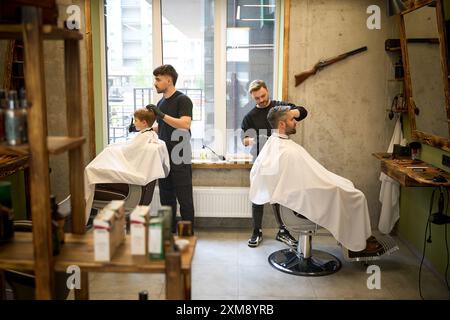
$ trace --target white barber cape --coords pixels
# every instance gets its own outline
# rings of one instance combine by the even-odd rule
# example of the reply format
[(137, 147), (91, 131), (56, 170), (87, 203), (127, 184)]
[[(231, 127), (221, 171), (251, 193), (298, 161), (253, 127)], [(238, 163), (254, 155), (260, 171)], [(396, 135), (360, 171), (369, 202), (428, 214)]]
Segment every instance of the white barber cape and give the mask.
[(153, 131), (147, 130), (143, 130), (128, 142), (111, 145), (106, 148), (92, 161), (86, 166), (84, 175), (85, 187), (86, 211), (86, 221), (88, 220), (92, 205), (95, 189), (95, 184), (102, 183), (124, 183), (144, 186), (156, 179), (163, 178), (168, 175), (170, 168), (169, 155), (164, 141), (158, 139), (157, 134)]
[[(379, 196), (379, 200), (382, 204), (380, 213), (380, 217), (378, 227), (379, 231), (385, 234), (389, 234), (392, 230), (400, 216), (399, 211), (399, 206), (400, 188), (399, 183), (388, 176), (385, 173), (381, 172), (379, 179), (381, 182), (381, 187)], [(403, 139), (400, 118), (398, 118), (394, 130), (387, 152), (392, 154), (394, 144), (400, 144)]]
[(251, 170), (250, 177), (250, 199), (254, 204), (277, 203), (303, 215), (315, 223), (325, 228), (346, 248), (353, 251), (360, 251), (366, 249), (366, 239), (370, 237), (371, 233), (370, 219), (366, 199), (363, 193), (355, 188), (352, 182), (327, 170), (319, 163), (301, 146), (284, 135), (274, 133), (268, 140), (256, 160)]

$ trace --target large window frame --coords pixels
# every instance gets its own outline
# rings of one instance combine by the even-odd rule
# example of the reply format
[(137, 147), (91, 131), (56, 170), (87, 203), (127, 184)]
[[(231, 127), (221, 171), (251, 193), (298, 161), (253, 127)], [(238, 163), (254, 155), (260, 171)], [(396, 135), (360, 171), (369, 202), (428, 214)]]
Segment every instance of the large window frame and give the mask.
[[(214, 5), (214, 128), (222, 133), (220, 139), (216, 139), (212, 147), (218, 154), (225, 154), (227, 149), (226, 120), (226, 98), (224, 94), (226, 90), (226, 46), (227, 0), (215, 0)], [(281, 99), (283, 92), (282, 86), (288, 84), (283, 82), (285, 76), (283, 50), (287, 50), (284, 44), (284, 8), (286, 0), (276, 0), (275, 47), (273, 63), (274, 68), (273, 77), (273, 88), (269, 88), (272, 99)], [(99, 0), (100, 39), (101, 75), (102, 99), (103, 149), (108, 145), (108, 119), (107, 115), (108, 111), (107, 86), (106, 45), (106, 39), (104, 15), (104, 0)], [(162, 12), (161, 7), (161, 0), (152, 0), (152, 30), (153, 52), (152, 61), (154, 67), (163, 64)], [(154, 87), (152, 87), (153, 95), (156, 99), (155, 103), (163, 96), (157, 93)]]

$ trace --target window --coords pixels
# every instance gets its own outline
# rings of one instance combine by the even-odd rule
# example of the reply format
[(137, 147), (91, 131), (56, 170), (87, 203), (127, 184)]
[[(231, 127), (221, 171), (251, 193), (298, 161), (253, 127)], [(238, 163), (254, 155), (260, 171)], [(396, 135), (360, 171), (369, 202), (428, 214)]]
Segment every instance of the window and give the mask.
[(153, 101), (152, 96), (137, 95), (136, 88), (151, 88), (153, 84), (152, 46), (152, 5), (147, 0), (104, 0), (106, 45), (108, 96), (108, 143), (112, 143), (124, 141), (128, 138), (128, 127), (131, 122), (134, 111)]
[[(226, 94), (226, 128), (234, 131), (241, 128), (242, 119), (255, 105), (247, 91), (249, 85), (252, 80), (259, 79), (264, 80), (273, 95), (274, 81), (274, 71), (275, 15), (276, 9), (275, 0), (236, 0), (227, 2), (227, 26), (226, 55), (226, 81), (227, 85)], [(227, 139), (227, 153), (248, 153), (250, 149), (243, 146), (240, 139)]]
[[(191, 131), (194, 157), (198, 156), (203, 145), (213, 148), (217, 153), (248, 153), (249, 149), (245, 148), (235, 132), (240, 128), (243, 117), (254, 105), (247, 91), (249, 82), (255, 79), (261, 79), (267, 82), (272, 95), (275, 93), (274, 83), (277, 57), (275, 47), (278, 0), (200, 0), (186, 1), (164, 0), (105, 0), (105, 29), (107, 49), (108, 116), (108, 142), (112, 143), (126, 140), (128, 136), (128, 129), (134, 110), (142, 107), (149, 103), (156, 103), (160, 98), (153, 89), (153, 61), (161, 61), (165, 64), (173, 64), (179, 75), (176, 87), (190, 97), (194, 105)], [(156, 17), (152, 11), (153, 7), (160, 9), (161, 15)], [(157, 25), (161, 25), (161, 34), (157, 34)], [(152, 43), (161, 43), (161, 46), (153, 46)]]
[(163, 64), (173, 64), (179, 75), (176, 86), (178, 90), (189, 96), (193, 103), (193, 115), (191, 127), (191, 143), (194, 151), (202, 148), (207, 130), (214, 128), (214, 13), (214, 0), (179, 1), (161, 0), (162, 18)]

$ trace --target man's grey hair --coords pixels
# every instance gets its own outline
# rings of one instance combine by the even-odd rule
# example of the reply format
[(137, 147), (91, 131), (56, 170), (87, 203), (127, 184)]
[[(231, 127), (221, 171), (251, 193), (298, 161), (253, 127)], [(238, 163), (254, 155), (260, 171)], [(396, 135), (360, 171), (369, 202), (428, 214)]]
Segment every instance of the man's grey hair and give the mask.
[(269, 112), (267, 116), (267, 119), (269, 123), (273, 129), (277, 129), (279, 121), (285, 119), (287, 114), (291, 109), (289, 106), (275, 106), (269, 110)]

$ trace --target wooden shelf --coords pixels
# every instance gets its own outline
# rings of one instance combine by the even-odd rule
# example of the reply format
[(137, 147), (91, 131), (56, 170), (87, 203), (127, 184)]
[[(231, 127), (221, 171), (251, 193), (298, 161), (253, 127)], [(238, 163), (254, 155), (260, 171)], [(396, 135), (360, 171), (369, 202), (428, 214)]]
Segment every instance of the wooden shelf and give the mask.
[[(82, 146), (85, 141), (82, 131), (80, 52), (80, 41), (83, 37), (79, 31), (71, 31), (51, 25), (42, 25), (42, 15), (41, 10), (34, 6), (22, 6), (22, 24), (6, 25), (0, 25), (0, 39), (18, 40), (23, 39), (24, 48), (23, 53), (23, 60), (27, 62), (23, 71), (26, 81), (25, 85), (28, 99), (32, 106), (28, 114), (28, 133), (29, 145), (25, 145), (16, 147), (0, 146), (0, 154), (7, 150), (25, 154), (29, 153), (29, 164), (30, 206), (33, 219), (33, 234), (22, 235), (18, 233), (12, 242), (0, 245), (0, 266), (15, 269), (34, 269), (36, 287), (35, 294), (36, 299), (52, 299), (55, 267), (62, 271), (64, 263), (61, 257), (70, 257), (70, 241), (60, 257), (52, 257), (51, 226), (51, 218), (48, 211), (50, 207), (50, 187), (48, 154), (59, 154), (69, 150), (69, 191), (71, 195), (71, 207), (72, 229), (75, 234), (85, 234), (85, 210), (83, 172), (84, 167)], [(47, 110), (45, 90), (45, 80), (43, 40), (64, 40), (64, 52), (63, 67), (65, 71), (64, 79), (66, 90), (67, 136), (53, 137), (47, 137)], [(88, 279), (82, 275), (83, 287), (87, 294)], [(4, 288), (2, 280), (0, 276), (0, 288)], [(88, 298), (88, 294), (79, 297)], [(18, 61), (17, 56), (12, 59)], [(84, 250), (89, 250), (85, 245)], [(47, 143), (43, 143), (45, 138)]]
[[(441, 169), (440, 169), (420, 160), (412, 160), (409, 158), (392, 159), (392, 154), (388, 153), (375, 153), (372, 155), (381, 161), (381, 171), (393, 179), (399, 182), (403, 187), (435, 187), (437, 186), (450, 187), (450, 174)], [(441, 175), (447, 178), (448, 182), (440, 183), (434, 182), (433, 179), (437, 175)], [(414, 171), (414, 167), (422, 167), (426, 169), (422, 172)]]
[[(119, 272), (142, 273), (165, 273), (165, 260), (159, 260), (151, 261), (145, 256), (132, 256), (130, 252), (130, 237), (128, 234), (125, 241), (117, 250), (110, 262), (98, 262), (94, 261), (93, 233), (88, 233), (84, 235), (65, 234), (66, 241), (61, 247), (60, 255), (54, 256), (54, 262), (55, 270), (65, 272), (68, 266), (73, 265), (79, 266), (82, 272)], [(32, 233), (26, 232), (16, 232), (12, 241), (6, 243), (0, 244), (0, 269), (9, 269), (34, 270), (34, 261), (32, 237)], [(193, 236), (191, 237), (184, 237), (190, 242), (186, 249), (181, 253), (181, 271), (190, 272), (193, 256), (194, 254), (197, 237)]]
[(85, 141), (85, 137), (58, 137), (52, 136), (54, 137), (49, 137), (47, 138), (48, 148), (49, 153), (55, 155), (60, 154), (66, 151), (77, 148), (83, 145)]
[[(84, 144), (85, 140), (85, 137), (74, 137), (52, 136), (47, 137), (48, 151), (50, 154), (55, 155), (60, 154), (66, 151), (77, 148)], [(13, 152), (25, 154), (29, 153), (29, 145), (27, 144), (18, 146), (14, 146), (0, 145), (0, 153), (7, 152)]]
[[(52, 25), (43, 25), (42, 29), (42, 33), (44, 40), (83, 40), (83, 35), (76, 30), (72, 31), (67, 29), (59, 28)], [(22, 39), (23, 35), (22, 25), (10, 25), (0, 25), (0, 39), (8, 39), (15, 40)]]
[(7, 153), (2, 153), (0, 156), (0, 177), (3, 177), (11, 175), (18, 171), (23, 169), (28, 166), (29, 156), (26, 154), (20, 154), (13, 152), (9, 152)]

